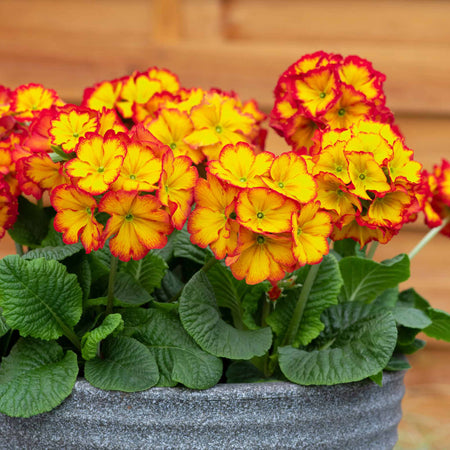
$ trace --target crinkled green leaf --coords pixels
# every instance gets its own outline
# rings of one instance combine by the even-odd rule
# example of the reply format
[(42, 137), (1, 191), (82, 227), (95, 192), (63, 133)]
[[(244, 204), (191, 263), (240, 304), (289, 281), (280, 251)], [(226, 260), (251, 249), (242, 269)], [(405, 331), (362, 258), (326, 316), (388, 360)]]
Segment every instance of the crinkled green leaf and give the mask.
[(118, 272), (116, 276), (114, 287), (114, 295), (120, 303), (124, 303), (130, 305), (137, 306), (142, 305), (149, 302), (152, 298), (145, 288), (140, 285), (129, 273), (121, 272), (123, 273)]
[(417, 309), (413, 306), (408, 303), (403, 301), (399, 299), (396, 304), (392, 312), (397, 323), (403, 326), (411, 328), (423, 329), (430, 325), (431, 325), (432, 321), (424, 311)]
[(436, 339), (445, 341), (450, 343), (450, 315), (446, 312), (438, 309), (430, 308), (428, 310), (428, 315), (432, 322), (433, 323), (422, 330), (425, 334)]
[(203, 249), (191, 243), (190, 239), (190, 235), (185, 227), (181, 230), (177, 230), (175, 233), (175, 237), (173, 251), (173, 256), (179, 258), (183, 258), (188, 259), (202, 265), (212, 256), (212, 252), (207, 248)]
[(51, 410), (60, 404), (71, 393), (78, 374), (78, 367), (76, 354), (68, 350), (65, 355), (62, 348), (55, 341), (47, 342), (28, 338), (19, 340), (12, 349), (8, 357), (4, 358), (0, 367), (0, 412), (15, 417), (28, 417)]
[(137, 261), (132, 260), (122, 265), (121, 269), (132, 275), (135, 280), (150, 294), (152, 293), (155, 288), (160, 288), (162, 280), (168, 268), (167, 264), (162, 257), (153, 252), (149, 252), (145, 257)]
[(55, 211), (51, 208), (43, 208), (31, 202), (22, 196), (18, 196), (18, 215), (13, 227), (13, 228), (7, 231), (16, 243), (33, 248), (40, 246), (42, 241), (47, 235), (51, 216)]
[(50, 260), (54, 260), (61, 261), (68, 257), (73, 255), (81, 251), (83, 247), (81, 243), (77, 243), (75, 244), (62, 246), (60, 247), (46, 247), (38, 248), (31, 250), (23, 255), (23, 259), (29, 260), (39, 258), (44, 258)]
[[(326, 255), (323, 260), (320, 266), (305, 307), (297, 336), (294, 342), (294, 346), (302, 345), (303, 346), (308, 344), (319, 335), (325, 327), (320, 318), (323, 311), (330, 306), (338, 303), (337, 297), (340, 291), (342, 284), (342, 278), (340, 274), (338, 262), (333, 255)], [(286, 296), (278, 300), (275, 309), (267, 319), (267, 323), (271, 326), (273, 331), (277, 334), (279, 343), (282, 342), (299, 297), (302, 288), (296, 288), (287, 291)], [(303, 284), (306, 278), (309, 269), (306, 266), (304, 269), (296, 272), (298, 283)]]
[(3, 315), (8, 325), (12, 328), (18, 329), (21, 335), (49, 340), (58, 338), (79, 321), (82, 311), (82, 292), (75, 275), (68, 274), (65, 266), (54, 260), (37, 259), (28, 261), (12, 254), (0, 261), (0, 305), (3, 309)]
[(255, 285), (249, 285), (243, 280), (238, 280), (234, 278), (229, 268), (222, 264), (217, 263), (209, 269), (207, 276), (214, 290), (217, 301), (219, 307), (225, 307), (231, 310), (235, 323), (241, 324), (241, 328), (257, 329), (261, 327), (255, 321), (254, 315), (258, 309), (261, 296), (270, 288), (270, 284), (266, 283), (262, 283)]
[(213, 288), (204, 271), (200, 271), (192, 277), (183, 290), (179, 303), (179, 311), (182, 324), (188, 333), (201, 348), (211, 354), (220, 357), (225, 357), (231, 359), (250, 359), (255, 356), (262, 356), (268, 351), (272, 342), (272, 333), (269, 327), (253, 330), (242, 330), (234, 328), (221, 318)]
[(403, 254), (390, 260), (379, 263), (369, 259), (365, 259), (351, 256), (340, 259), (339, 264), (344, 283), (339, 298), (340, 302), (350, 302), (355, 301), (368, 303), (372, 301), (387, 289), (396, 287), (399, 283), (407, 280), (410, 274), (409, 267), (409, 259), (407, 255)]
[(395, 321), (391, 313), (387, 311), (376, 311), (369, 305), (362, 304), (358, 302), (351, 302), (332, 306), (323, 313), (322, 317), (325, 327), (318, 340), (316, 349), (299, 349), (289, 346), (279, 348), (279, 362), (282, 373), (291, 381), (303, 385), (331, 385), (361, 380), (376, 374), (384, 368), (391, 358), (397, 339), (397, 330)]
[(130, 309), (122, 312), (125, 323), (124, 333), (131, 335), (146, 345), (155, 357), (159, 368), (160, 374), (159, 386), (173, 386), (179, 383), (193, 389), (204, 389), (214, 386), (220, 380), (222, 373), (222, 360), (201, 350), (183, 328), (177, 315), (173, 313), (155, 309)]
[(10, 329), (10, 328), (7, 324), (2, 314), (2, 308), (0, 308), (0, 337), (4, 336)]
[(107, 244), (103, 247), (96, 251), (92, 251), (88, 256), (92, 274), (92, 280), (94, 281), (99, 279), (108, 275), (110, 270), (111, 264), (111, 260), (112, 256)]
[(89, 298), (92, 282), (92, 276), (91, 267), (89, 263), (88, 256), (83, 253), (78, 253), (62, 261), (67, 268), (68, 272), (76, 275), (81, 288), (83, 293), (83, 301)]
[(159, 376), (158, 367), (154, 357), (147, 347), (135, 339), (130, 337), (122, 336), (110, 337), (101, 343), (101, 355), (85, 362), (85, 377), (89, 383), (98, 388), (106, 390), (117, 390), (127, 392), (135, 392), (145, 390), (153, 386), (158, 382)]
[(154, 294), (159, 301), (164, 302), (169, 302), (179, 294), (184, 287), (184, 283), (170, 270), (168, 270), (162, 280), (161, 287), (154, 290)]
[(96, 356), (100, 342), (116, 331), (123, 328), (123, 321), (120, 314), (109, 314), (98, 327), (84, 334), (84, 335), (81, 341), (81, 347), (82, 357), (86, 360), (92, 359)]

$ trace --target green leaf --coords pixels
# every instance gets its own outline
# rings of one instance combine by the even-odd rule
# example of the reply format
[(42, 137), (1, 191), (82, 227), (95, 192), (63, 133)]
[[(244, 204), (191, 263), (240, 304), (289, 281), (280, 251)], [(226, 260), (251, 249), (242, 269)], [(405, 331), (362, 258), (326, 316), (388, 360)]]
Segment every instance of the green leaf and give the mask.
[(339, 260), (344, 257), (351, 256), (355, 256), (365, 258), (366, 254), (366, 246), (361, 250), (359, 243), (349, 237), (348, 239), (339, 240), (334, 242), (332, 254)]
[(92, 276), (92, 280), (95, 281), (99, 279), (108, 275), (110, 270), (112, 256), (109, 249), (108, 245), (105, 245), (104, 247), (92, 252), (88, 255), (91, 268)]
[(0, 261), (0, 305), (3, 309), (3, 315), (8, 325), (12, 328), (18, 329), (22, 336), (30, 336), (47, 340), (56, 339), (72, 328), (79, 321), (82, 311), (82, 292), (75, 275), (68, 274), (64, 265), (58, 262), (41, 259), (26, 261), (17, 256), (10, 255)]
[(399, 283), (407, 280), (410, 274), (409, 267), (409, 259), (407, 255), (402, 254), (390, 260), (379, 263), (372, 260), (355, 257), (346, 257), (339, 261), (340, 268), (344, 283), (339, 298), (340, 302), (351, 302), (356, 301), (368, 303), (372, 301), (387, 289), (396, 287)]
[(381, 386), (383, 385), (383, 371), (381, 371), (376, 374), (370, 376), (368, 377), (378, 385)]
[(398, 352), (402, 354), (412, 354), (426, 346), (426, 341), (419, 339), (414, 339), (413, 343), (405, 344), (398, 343), (396, 347), (396, 352)]
[(66, 245), (68, 245), (63, 242), (62, 233), (59, 232), (55, 230), (54, 225), (54, 219), (49, 221), (49, 225), (48, 232), (45, 238), (42, 240), (41, 245), (43, 247), (60, 247)]
[(167, 264), (162, 257), (153, 252), (149, 252), (145, 257), (137, 261), (132, 260), (122, 265), (121, 269), (133, 276), (133, 277), (150, 295), (155, 288), (160, 288), (162, 280), (168, 268)]
[(33, 248), (40, 246), (42, 241), (47, 235), (51, 216), (54, 212), (52, 208), (42, 208), (32, 203), (23, 196), (18, 196), (18, 214), (17, 219), (12, 229), (7, 231), (16, 243)]
[(85, 367), (85, 377), (89, 383), (98, 388), (106, 390), (117, 390), (127, 392), (135, 392), (145, 390), (153, 386), (158, 382), (159, 376), (158, 368), (155, 360), (153, 356), (146, 346), (131, 337), (121, 336), (117, 337), (110, 337), (104, 341), (101, 346), (101, 358), (97, 357), (86, 362)]
[(432, 322), (432, 324), (422, 330), (425, 334), (436, 339), (445, 341), (450, 343), (450, 315), (446, 312), (438, 309), (430, 308), (428, 310), (428, 315)]
[(240, 330), (233, 327), (221, 319), (213, 288), (206, 275), (203, 271), (198, 271), (186, 285), (181, 295), (179, 305), (179, 311), (182, 324), (188, 333), (201, 348), (211, 354), (220, 357), (225, 357), (231, 359), (250, 359), (255, 356), (262, 356), (268, 351), (272, 342), (272, 333), (269, 327), (256, 330)]
[(169, 302), (179, 294), (183, 288), (184, 284), (172, 271), (168, 270), (162, 280), (161, 288), (155, 290), (154, 294), (159, 301), (164, 302)]
[(78, 374), (78, 367), (76, 354), (68, 350), (64, 356), (62, 348), (55, 342), (48, 342), (32, 339), (20, 339), (12, 349), (8, 357), (3, 359), (0, 369), (0, 412), (13, 417), (28, 417), (51, 410), (60, 404), (71, 393)]
[(93, 359), (97, 354), (100, 342), (117, 330), (123, 329), (123, 321), (120, 314), (109, 314), (103, 321), (101, 325), (94, 329), (84, 334), (84, 335), (81, 341), (81, 347), (82, 357), (86, 360)]
[(425, 328), (430, 325), (431, 325), (432, 321), (425, 312), (415, 308), (415, 307), (407, 302), (403, 301), (399, 298), (392, 312), (397, 323), (403, 326), (411, 328), (421, 329)]
[(185, 227), (181, 230), (177, 230), (175, 233), (175, 237), (173, 251), (173, 256), (179, 258), (183, 258), (188, 259), (202, 265), (213, 255), (211, 251), (207, 248), (203, 249), (191, 243), (190, 239), (190, 235)]
[(399, 297), (401, 301), (406, 303), (414, 307), (423, 311), (427, 311), (430, 306), (429, 302), (421, 296), (412, 288), (410, 288), (401, 292)]
[(411, 367), (406, 358), (402, 355), (393, 355), (391, 359), (389, 361), (385, 368), (385, 370), (391, 371), (395, 371), (406, 370), (410, 368), (412, 368)]
[(2, 313), (2, 308), (0, 308), (0, 337), (4, 336), (10, 329), (5, 320)]
[(39, 258), (44, 258), (48, 260), (54, 260), (61, 261), (81, 251), (83, 247), (81, 243), (77, 243), (75, 244), (62, 246), (60, 247), (48, 247), (38, 248), (29, 251), (22, 256), (23, 259), (29, 260)]
[(147, 346), (156, 359), (160, 373), (159, 386), (173, 386), (179, 383), (193, 389), (204, 389), (214, 386), (220, 380), (222, 373), (222, 364), (221, 360), (201, 350), (183, 328), (176, 314), (157, 309), (130, 309), (122, 312), (125, 323), (124, 333), (131, 335)]
[(253, 314), (257, 311), (262, 294), (268, 290), (270, 284), (264, 283), (253, 285), (249, 285), (243, 280), (236, 280), (227, 266), (217, 262), (213, 267), (210, 268), (207, 274), (208, 279), (214, 290), (215, 295), (219, 307), (224, 307), (229, 308), (236, 323), (240, 324), (241, 328), (257, 329), (261, 327), (255, 321)]
[(152, 298), (144, 287), (142, 287), (129, 273), (121, 272), (123, 273), (118, 272), (116, 276), (114, 287), (114, 295), (120, 303), (123, 303), (128, 305), (137, 306), (145, 304), (152, 300)]
[[(332, 255), (326, 255), (321, 264), (305, 307), (297, 336), (294, 342), (294, 346), (300, 345), (304, 346), (308, 344), (319, 335), (324, 328), (324, 325), (320, 318), (323, 311), (330, 306), (338, 303), (337, 297), (342, 286), (342, 279), (336, 258)], [(299, 297), (302, 288), (288, 290), (286, 297), (282, 298), (277, 301), (276, 309), (267, 319), (267, 323), (272, 327), (273, 331), (277, 334), (279, 342), (282, 342)], [(305, 269), (295, 272), (298, 283), (303, 284), (306, 278), (309, 269), (305, 267)]]
[(89, 298), (92, 282), (92, 276), (91, 267), (89, 263), (88, 256), (83, 253), (78, 253), (64, 260), (63, 264), (67, 267), (67, 271), (76, 275), (81, 288), (83, 293), (83, 300), (85, 301)]
[(395, 321), (391, 313), (386, 311), (377, 311), (369, 305), (362, 304), (358, 302), (351, 302), (332, 306), (323, 313), (322, 317), (325, 327), (318, 340), (319, 348), (311, 350), (302, 350), (289, 346), (279, 348), (279, 362), (282, 373), (291, 381), (303, 385), (331, 385), (361, 380), (379, 373), (386, 365), (390, 359), (396, 344), (397, 332)]

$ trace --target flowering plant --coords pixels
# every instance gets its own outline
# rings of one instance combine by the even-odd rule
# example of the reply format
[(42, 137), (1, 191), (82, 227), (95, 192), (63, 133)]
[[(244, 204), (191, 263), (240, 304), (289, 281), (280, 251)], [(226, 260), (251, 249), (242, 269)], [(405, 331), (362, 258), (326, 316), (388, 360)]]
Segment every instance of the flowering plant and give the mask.
[(130, 392), (180, 384), (193, 389), (206, 389), (220, 382), (287, 380), (304, 385), (331, 385), (370, 378), (381, 385), (383, 370), (400, 370), (409, 366), (400, 355), (414, 352), (425, 344), (415, 336), (421, 331), (438, 339), (450, 340), (450, 315), (434, 309), (412, 289), (399, 293), (398, 285), (409, 277), (409, 256), (404, 254), (378, 264), (372, 258), (378, 242), (386, 243), (423, 210), (432, 231), (450, 234), (450, 163), (445, 161), (430, 175), (415, 161), (386, 105), (382, 87), (384, 77), (363, 59), (320, 52), (301, 58), (282, 75), (275, 90), (276, 99), (270, 123), (292, 146), (292, 150), (278, 156), (264, 149), (266, 131), (261, 126), (265, 116), (254, 101), (243, 102), (234, 92), (182, 88), (175, 74), (156, 68), (86, 88), (81, 106), (64, 103), (53, 90), (32, 83), (13, 90), (0, 86), (0, 238), (7, 231), (16, 243), (17, 253), (0, 260), (0, 412), (12, 416), (26, 417), (56, 408), (70, 393), (78, 375), (100, 389)]

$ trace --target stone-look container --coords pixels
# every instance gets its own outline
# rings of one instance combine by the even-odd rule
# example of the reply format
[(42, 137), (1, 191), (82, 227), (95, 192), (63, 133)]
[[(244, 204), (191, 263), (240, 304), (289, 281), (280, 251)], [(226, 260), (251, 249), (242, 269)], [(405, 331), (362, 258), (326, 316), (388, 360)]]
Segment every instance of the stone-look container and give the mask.
[(57, 409), (28, 419), (10, 418), (0, 414), (0, 449), (7, 449), (239, 449), (352, 449), (377, 450), (392, 449), (397, 441), (397, 427), (401, 417), (401, 401), (404, 393), (403, 372), (385, 373), (383, 388), (369, 381), (332, 386), (307, 387), (281, 382), (246, 384), (223, 384), (204, 391), (195, 391), (182, 388), (153, 388), (144, 392), (129, 394), (118, 392), (108, 392), (92, 387), (85, 381), (78, 381), (71, 396)]

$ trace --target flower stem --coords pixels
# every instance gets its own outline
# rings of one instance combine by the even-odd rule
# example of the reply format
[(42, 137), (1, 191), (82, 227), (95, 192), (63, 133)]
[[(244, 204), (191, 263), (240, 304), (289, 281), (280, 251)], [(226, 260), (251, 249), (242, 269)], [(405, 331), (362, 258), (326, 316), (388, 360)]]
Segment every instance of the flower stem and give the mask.
[(374, 255), (379, 244), (379, 242), (377, 241), (373, 241), (368, 251), (367, 256), (368, 259), (373, 259)]
[(112, 255), (111, 260), (109, 278), (108, 288), (107, 301), (106, 314), (110, 314), (113, 312), (114, 296), (114, 286), (117, 272), (118, 262), (118, 258)]
[(321, 263), (312, 265), (308, 273), (302, 289), (289, 325), (284, 339), (284, 345), (291, 345), (294, 341), (296, 337), (304, 311), (311, 290), (315, 280), (320, 267)]
[(20, 244), (16, 242), (15, 243), (16, 254), (19, 256), (23, 256), (24, 254), (23, 246)]
[(423, 238), (414, 248), (408, 255), (410, 260), (419, 253), (420, 250), (430, 241), (449, 223), (450, 217), (450, 216), (445, 218), (440, 226), (431, 229)]

